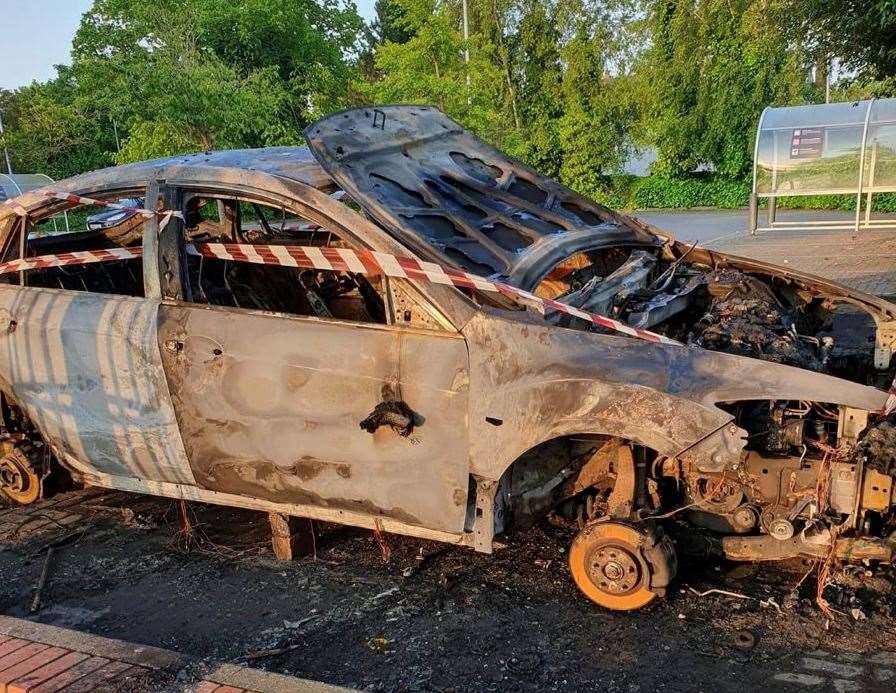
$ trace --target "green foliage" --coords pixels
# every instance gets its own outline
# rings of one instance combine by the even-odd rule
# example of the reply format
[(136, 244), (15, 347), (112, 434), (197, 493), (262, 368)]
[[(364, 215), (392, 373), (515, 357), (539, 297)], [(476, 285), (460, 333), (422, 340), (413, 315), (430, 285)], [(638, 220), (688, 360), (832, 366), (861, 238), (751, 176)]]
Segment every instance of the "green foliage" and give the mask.
[(605, 55), (600, 42), (594, 38), (588, 28), (582, 25), (563, 49), (563, 61), (566, 66), (561, 83), (564, 111), (557, 121), (556, 133), (560, 151), (559, 178), (586, 196), (599, 196), (606, 187), (606, 176), (609, 170), (619, 168), (634, 150), (628, 133), (635, 118), (636, 112), (622, 78), (610, 79), (605, 76)]
[(655, 41), (639, 62), (639, 83), (645, 96), (642, 123), (642, 138), (658, 145), (657, 171), (674, 175), (688, 174), (701, 164), (712, 164), (721, 175), (735, 177), (746, 174), (752, 163), (752, 134), (764, 106), (798, 103), (812, 96), (807, 80), (808, 58), (800, 45), (781, 33), (769, 29), (775, 26), (781, 11), (780, 0), (768, 0), (761, 3), (750, 0), (699, 0), (690, 4), (672, 0), (652, 0), (649, 4), (651, 34)]
[(114, 148), (113, 131), (89, 102), (81, 98), (66, 71), (56, 79), (42, 84), (34, 83), (15, 92), (0, 92), (0, 106), (3, 110), (5, 134), (1, 142), (8, 148), (14, 171), (45, 173), (54, 178), (68, 177), (84, 171), (112, 165), (111, 152)]
[(411, 39), (415, 31), (406, 23), (406, 11), (397, 0), (376, 0), (375, 5), (376, 18), (373, 23), (372, 28), (378, 44), (389, 42), (394, 43), (404, 43)]
[[(778, 207), (785, 209), (828, 210), (855, 211), (856, 195), (820, 195), (816, 196), (778, 198)], [(872, 199), (872, 211), (876, 213), (896, 213), (896, 193), (875, 194)]]
[(751, 188), (750, 180), (742, 179), (730, 179), (719, 176), (703, 175), (675, 178), (658, 174), (645, 177), (615, 176), (609, 178), (604, 188), (594, 196), (601, 203), (618, 209), (641, 209), (660, 208), (681, 209), (707, 207), (726, 208), (738, 208), (747, 205)]
[[(71, 67), (63, 67), (55, 80), (0, 94), (7, 132), (5, 138), (17, 170), (42, 171), (58, 177), (111, 164), (205, 149), (301, 143), (301, 129), (322, 115), (350, 105), (394, 102), (435, 104), (484, 139), (582, 193), (614, 207), (730, 207), (746, 205), (755, 125), (764, 106), (820, 102), (832, 53), (854, 70), (832, 86), (834, 100), (896, 95), (896, 2), (885, 0), (469, 0), (470, 40), (463, 37), (461, 0), (376, 0), (376, 22), (366, 27), (349, 0), (94, 0), (74, 39)], [(650, 177), (639, 179), (620, 175), (623, 164), (639, 146), (654, 146), (660, 156)], [(782, 199), (780, 205), (853, 205), (850, 196), (839, 199)], [(880, 196), (881, 209), (889, 209), (894, 196)], [(122, 147), (118, 152), (112, 123), (117, 125)], [(714, 174), (694, 175), (705, 164)]]
[[(344, 7), (333, 0), (170, 0), (98, 0), (84, 17), (73, 42), (73, 64), (51, 83), (24, 88), (6, 96), (8, 135), (6, 139), (18, 170), (43, 171), (59, 176), (113, 163), (203, 149), (300, 143), (302, 128), (322, 115), (348, 105), (351, 95), (347, 87), (357, 73), (352, 57), (361, 51), (358, 38), (364, 26), (353, 6)], [(113, 122), (117, 125), (123, 148), (116, 155)]]
[(361, 84), (358, 91), (370, 101), (377, 103), (433, 103), (466, 126), (492, 141), (500, 141), (507, 125), (504, 115), (494, 105), (500, 99), (501, 75), (490, 58), (493, 48), (476, 37), (471, 39), (469, 71), (464, 62), (464, 40), (446, 5), (430, 0), (397, 0), (404, 14), (399, 24), (413, 36), (403, 43), (386, 42), (376, 50), (375, 66), (382, 76), (377, 82)]
[[(626, 12), (612, 13), (625, 6), (621, 0), (599, 5), (577, 0), (470, 0), (470, 41), (464, 44), (459, 0), (393, 0), (397, 26), (409, 38), (401, 43), (387, 40), (376, 49), (376, 79), (358, 90), (373, 103), (400, 102), (433, 103), (480, 136), (541, 171), (596, 195), (604, 188), (606, 175), (618, 169), (632, 147), (630, 132), (637, 106), (625, 76), (611, 73), (608, 67), (624, 65), (621, 57), (631, 42), (615, 40), (614, 29), (626, 21)], [(464, 61), (464, 50), (469, 50), (469, 68)]]
[(179, 154), (194, 152), (203, 149), (202, 143), (187, 129), (173, 123), (162, 121), (141, 121), (134, 124), (128, 137), (124, 142), (122, 148), (115, 156), (116, 163), (120, 164), (146, 160)]
[(883, 80), (896, 77), (896, 2), (892, 0), (790, 0), (788, 7), (796, 35), (805, 35), (823, 50), (843, 59), (846, 65), (859, 73), (864, 78)]
[[(752, 187), (750, 179), (730, 179), (715, 175), (705, 174), (676, 178), (655, 174), (647, 177), (613, 176), (607, 179), (604, 186), (593, 196), (598, 202), (617, 209), (671, 209), (716, 208), (734, 209), (746, 207)], [(800, 197), (779, 197), (777, 203), (779, 209), (832, 210), (854, 211), (856, 195), (827, 195)], [(896, 212), (896, 193), (874, 195), (872, 209), (876, 212)], [(760, 198), (760, 206), (765, 206), (765, 200)]]

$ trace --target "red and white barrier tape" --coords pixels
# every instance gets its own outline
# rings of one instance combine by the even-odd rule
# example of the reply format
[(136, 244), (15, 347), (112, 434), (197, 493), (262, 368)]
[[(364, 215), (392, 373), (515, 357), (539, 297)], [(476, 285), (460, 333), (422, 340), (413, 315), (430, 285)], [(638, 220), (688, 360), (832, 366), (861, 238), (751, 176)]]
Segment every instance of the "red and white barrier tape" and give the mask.
[[(66, 202), (71, 206), (87, 205), (132, 212), (146, 218), (155, 216), (184, 218), (182, 213), (178, 211), (166, 210), (155, 211), (143, 208), (123, 205), (107, 201), (67, 193), (48, 190), (38, 190), (36, 193), (48, 198), (60, 200)], [(18, 216), (29, 216), (28, 211), (14, 198), (5, 202)]]
[[(639, 329), (602, 315), (587, 312), (554, 300), (542, 298), (524, 290), (457, 269), (443, 267), (434, 263), (374, 251), (306, 246), (260, 245), (220, 243), (203, 243), (188, 245), (188, 251), (199, 256), (229, 261), (386, 276), (481, 290), (524, 300), (533, 304), (543, 313), (550, 309), (581, 319), (604, 328), (654, 343), (681, 346), (680, 342), (647, 330)], [(114, 248), (39, 256), (0, 263), (0, 275), (28, 270), (140, 258), (143, 253), (142, 247)], [(160, 231), (174, 217), (184, 219), (182, 212), (169, 210), (156, 211), (130, 207), (96, 199), (51, 191), (40, 191), (44, 196), (65, 201), (74, 206), (89, 205), (131, 211), (144, 217), (161, 216)], [(884, 406), (879, 413), (888, 415), (896, 411), (896, 378)], [(4, 201), (17, 215), (27, 217), (30, 213), (14, 199)]]
[[(191, 246), (192, 252), (207, 257), (240, 262), (367, 274), (376, 274), (497, 293), (532, 303), (543, 313), (551, 309), (617, 332), (655, 343), (681, 345), (676, 341), (646, 330), (635, 328), (608, 317), (587, 312), (551, 299), (543, 299), (529, 292), (466, 272), (411, 258), (403, 258), (375, 251), (295, 246), (206, 243)], [(141, 248), (114, 248), (106, 250), (89, 251), (32, 257), (0, 264), (0, 274), (52, 267), (135, 258), (142, 255)], [(184, 218), (182, 212), (167, 210), (159, 211), (130, 207), (102, 200), (49, 190), (41, 190), (40, 194), (48, 198), (61, 200), (73, 206), (87, 205), (131, 211), (147, 218), (161, 216), (160, 229), (173, 217)], [(18, 215), (27, 217), (29, 212), (14, 199), (5, 202)]]
[(142, 257), (142, 247), (115, 248), (46, 255), (14, 260), (0, 264), (0, 275), (4, 274), (37, 269), (44, 269), (54, 267), (60, 267), (138, 258)]
[(887, 393), (888, 397), (880, 413), (887, 417), (896, 410), (896, 379), (895, 379)]
[(542, 313), (549, 309), (564, 313), (602, 327), (651, 342), (680, 346), (679, 342), (646, 330), (634, 328), (624, 323), (601, 315), (590, 313), (557, 301), (542, 298), (524, 290), (457, 269), (443, 267), (434, 263), (373, 251), (318, 247), (216, 243), (195, 244), (194, 251), (205, 257), (248, 263), (381, 275), (486, 291), (524, 300), (536, 305)]
[[(442, 267), (436, 264), (375, 251), (297, 246), (204, 243), (188, 246), (191, 253), (209, 258), (248, 263), (387, 276), (486, 291), (524, 300), (534, 304), (543, 312), (551, 309), (627, 335), (656, 343), (681, 345), (676, 341), (650, 331), (634, 328), (614, 319), (584, 311), (557, 301), (541, 298), (521, 289), (459, 270)], [(37, 256), (0, 264), (0, 275), (23, 271), (138, 258), (142, 256), (142, 247), (128, 247)]]

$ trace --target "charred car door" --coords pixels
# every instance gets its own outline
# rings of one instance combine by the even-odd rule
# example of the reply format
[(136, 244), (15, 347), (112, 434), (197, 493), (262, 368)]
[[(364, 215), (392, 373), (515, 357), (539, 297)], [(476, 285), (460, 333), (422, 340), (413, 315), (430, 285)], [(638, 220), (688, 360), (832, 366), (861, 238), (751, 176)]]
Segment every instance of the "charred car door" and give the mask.
[[(183, 450), (158, 351), (156, 332), (158, 301), (146, 296), (138, 259), (68, 267), (51, 267), (14, 277), (13, 283), (0, 283), (0, 322), (4, 326), (0, 346), (0, 365), (9, 393), (42, 433), (60, 460), (86, 479), (100, 485), (116, 485), (109, 478), (192, 485), (193, 476)], [(89, 230), (49, 236), (29, 234), (27, 243), (20, 243), (22, 230), (29, 231), (33, 225), (20, 222), (18, 230), (6, 238), (5, 258), (72, 252), (109, 247), (112, 238)], [(31, 222), (36, 225), (51, 214), (53, 204), (31, 209)], [(103, 199), (103, 190), (74, 189), (70, 191)], [(122, 245), (140, 245), (140, 226)]]
[[(468, 491), (466, 343), (456, 330), (415, 328), (393, 324), (385, 280), (375, 286), (362, 277), (183, 256), (183, 295), (164, 298), (160, 311), (159, 336), (164, 364), (189, 460), (199, 485), (206, 489), (296, 506), (316, 506), (351, 511), (383, 516), (409, 524), (456, 533), (463, 530)], [(192, 222), (198, 204), (224, 211), (217, 230), (204, 221), (203, 239), (264, 244), (311, 244), (344, 243), (334, 235), (279, 210), (211, 194), (206, 187), (202, 199), (183, 193), (187, 235), (196, 240), (199, 227)]]

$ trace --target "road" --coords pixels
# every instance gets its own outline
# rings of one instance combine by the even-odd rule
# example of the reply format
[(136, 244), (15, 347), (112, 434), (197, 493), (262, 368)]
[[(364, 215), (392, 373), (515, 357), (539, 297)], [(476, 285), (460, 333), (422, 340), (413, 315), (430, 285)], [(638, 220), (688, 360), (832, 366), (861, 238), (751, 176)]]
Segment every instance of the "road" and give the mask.
[[(735, 255), (752, 258), (836, 281), (863, 292), (890, 298), (896, 297), (896, 229), (861, 230), (857, 233), (851, 230), (834, 230), (819, 228), (798, 230), (778, 228), (751, 236), (747, 230), (747, 210), (634, 211), (633, 215), (657, 226), (685, 242), (692, 242)], [(831, 220), (851, 221), (854, 217), (850, 212), (783, 211), (778, 212), (778, 221)]]
[[(749, 226), (747, 209), (726, 210), (701, 209), (699, 210), (657, 210), (631, 211), (631, 215), (653, 224), (687, 242), (697, 242), (702, 245), (711, 245), (735, 236), (747, 235)], [(834, 220), (848, 223), (854, 221), (854, 213), (843, 211), (779, 210), (776, 219), (781, 222), (812, 221), (823, 221)], [(760, 225), (765, 225), (765, 210), (760, 210)]]

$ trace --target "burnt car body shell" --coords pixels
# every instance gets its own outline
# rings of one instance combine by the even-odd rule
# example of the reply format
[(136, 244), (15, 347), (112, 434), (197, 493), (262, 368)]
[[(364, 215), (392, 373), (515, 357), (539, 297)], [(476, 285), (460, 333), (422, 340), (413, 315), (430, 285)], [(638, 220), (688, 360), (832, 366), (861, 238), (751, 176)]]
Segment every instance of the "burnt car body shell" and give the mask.
[[(696, 348), (662, 345), (552, 326), (525, 312), (478, 307), (455, 288), (406, 282), (446, 320), (443, 331), (418, 330), (398, 325), (375, 326), (210, 307), (163, 299), (159, 290), (158, 221), (146, 224), (144, 261), (145, 299), (0, 284), (0, 324), (13, 326), (0, 334), (0, 386), (27, 411), (59, 458), (89, 482), (106, 487), (307, 516), (489, 549), (490, 542), (474, 542), (467, 519), (468, 474), (493, 483), (525, 451), (545, 441), (568, 434), (609, 434), (640, 443), (669, 456), (695, 455), (703, 465), (724, 464), (740, 452), (743, 434), (716, 402), (774, 398), (823, 401), (876, 412), (885, 405), (885, 392), (819, 373)], [(154, 182), (199, 193), (229, 195), (285, 207), (337, 232), (354, 245), (397, 255), (412, 255), (400, 234), (379, 227), (328, 195), (339, 186), (302, 148), (279, 148), (184, 156), (99, 171), (55, 184), (54, 190), (89, 196), (141, 195)], [(358, 428), (357, 416), (375, 405), (376, 386), (392, 385), (423, 419), (417, 443), (384, 429), (378, 442)], [(789, 270), (787, 279), (864, 307), (882, 322), (892, 315), (892, 304)], [(342, 356), (367, 347), (378, 363), (363, 385), (344, 377), (334, 359), (321, 360), (316, 353), (333, 345)], [(25, 208), (40, 217), (63, 208), (37, 191), (18, 199)], [(0, 232), (4, 252), (14, 243), (12, 210), (0, 207)], [(712, 253), (714, 263), (745, 264), (780, 277), (786, 273), (771, 266)], [(443, 259), (422, 241), (412, 249), (425, 259)], [(313, 335), (304, 350), (293, 346), (307, 334)], [(312, 407), (296, 407), (304, 392)], [(178, 358), (167, 345), (181, 342)]]

